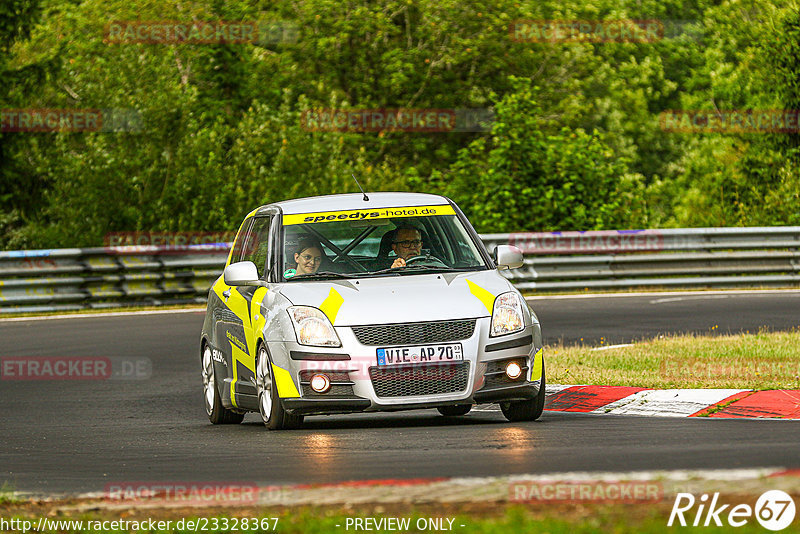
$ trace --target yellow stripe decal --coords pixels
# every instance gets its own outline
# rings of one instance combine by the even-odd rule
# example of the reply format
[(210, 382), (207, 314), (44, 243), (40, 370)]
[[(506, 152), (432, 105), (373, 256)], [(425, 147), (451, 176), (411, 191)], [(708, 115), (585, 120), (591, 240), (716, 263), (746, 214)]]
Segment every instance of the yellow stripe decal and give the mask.
[(530, 374), (529, 381), (541, 380), (543, 369), (543, 348), (540, 348), (535, 354), (533, 363)]
[(301, 397), (291, 377), (290, 373), (286, 370), (276, 366), (275, 364), (272, 364), (273, 376), (277, 388), (278, 394), (280, 398), (294, 398)]
[(213, 291), (222, 302), (225, 302), (225, 298), (222, 294), (224, 291), (230, 288), (230, 286), (227, 286), (224, 282), (223, 276), (220, 276), (216, 281), (212, 287)]
[(231, 400), (234, 407), (238, 407), (235, 396), (235, 385), (238, 379), (237, 372), (237, 361), (241, 361), (246, 367), (247, 355), (237, 346), (233, 342), (229, 340), (231, 347), (232, 354), (231, 365), (233, 374), (230, 389)]
[(468, 286), (471, 293), (483, 303), (490, 315), (492, 313), (494, 304), (495, 296), (488, 291), (479, 286), (470, 280), (466, 280)]
[(254, 292), (251, 303), (252, 321), (252, 328), (254, 336), (254, 341), (258, 340), (263, 331), (264, 326), (266, 322), (266, 317), (261, 314), (261, 306), (264, 298), (266, 298), (267, 288), (261, 287)]
[(283, 225), (329, 222), (339, 220), (348, 220), (355, 221), (407, 217), (431, 216), (440, 215), (455, 215), (453, 207), (449, 205), (420, 206), (387, 208), (380, 208), (326, 212), (319, 212), (283, 215)]
[(332, 287), (329, 294), (322, 303), (319, 308), (329, 319), (332, 325), (334, 324), (339, 310), (343, 302), (343, 297)]

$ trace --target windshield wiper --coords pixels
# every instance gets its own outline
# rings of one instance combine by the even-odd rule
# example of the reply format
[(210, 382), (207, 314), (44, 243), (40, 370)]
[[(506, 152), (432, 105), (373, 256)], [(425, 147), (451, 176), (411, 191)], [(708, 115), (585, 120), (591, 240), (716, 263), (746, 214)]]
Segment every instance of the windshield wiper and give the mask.
[(367, 273), (367, 274), (372, 275), (391, 274), (402, 275), (403, 272), (418, 270), (442, 271), (447, 272), (457, 270), (446, 266), (420, 265), (411, 265), (407, 266), (394, 268), (388, 268)]
[(426, 265), (407, 265), (403, 267), (399, 267), (393, 270), (404, 272), (402, 271), (415, 270), (419, 270), (442, 271), (447, 272), (456, 270), (450, 267), (439, 265)]
[(320, 271), (310, 274), (304, 274), (296, 275), (289, 280), (299, 279), (308, 280), (306, 279), (327, 278), (349, 278), (353, 275), (332, 272), (328, 271)]
[(396, 272), (399, 269), (393, 268), (385, 268), (387, 269), (382, 269), (375, 271), (370, 271), (363, 273), (358, 273), (363, 276), (367, 276), (387, 274), (400, 274)]

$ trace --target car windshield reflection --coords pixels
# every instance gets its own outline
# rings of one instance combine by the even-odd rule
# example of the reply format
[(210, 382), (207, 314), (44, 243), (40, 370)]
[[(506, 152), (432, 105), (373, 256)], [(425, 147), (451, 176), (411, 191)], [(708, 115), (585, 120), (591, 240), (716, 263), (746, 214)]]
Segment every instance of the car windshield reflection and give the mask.
[[(283, 245), (283, 280), (287, 281), (434, 273), (432, 272), (468, 271), (488, 268), (471, 236), (457, 216), (452, 214), (367, 220), (352, 220), (335, 216), (316, 221), (310, 216), (295, 224), (284, 224), (282, 233)], [(296, 218), (287, 218), (291, 223)]]

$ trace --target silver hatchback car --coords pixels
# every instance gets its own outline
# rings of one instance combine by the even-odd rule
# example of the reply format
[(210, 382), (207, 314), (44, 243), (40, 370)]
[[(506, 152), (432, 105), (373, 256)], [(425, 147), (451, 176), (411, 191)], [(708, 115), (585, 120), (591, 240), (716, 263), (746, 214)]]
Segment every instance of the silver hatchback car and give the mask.
[(520, 293), (497, 271), (522, 266), (522, 253), (513, 246), (500, 245), (490, 254), (460, 209), (449, 199), (436, 195), (401, 193), (341, 194), (285, 201), (263, 206), (248, 214), (238, 231), (223, 273), (211, 288), (199, 346), (206, 410), (212, 423), (241, 423), (245, 413), (258, 411), (269, 429), (298, 428), (305, 415), (435, 408), (445, 416), (465, 415), (475, 403), (499, 403), (506, 418), (512, 421), (536, 420), (542, 413), (545, 395), (545, 375), (540, 324)]

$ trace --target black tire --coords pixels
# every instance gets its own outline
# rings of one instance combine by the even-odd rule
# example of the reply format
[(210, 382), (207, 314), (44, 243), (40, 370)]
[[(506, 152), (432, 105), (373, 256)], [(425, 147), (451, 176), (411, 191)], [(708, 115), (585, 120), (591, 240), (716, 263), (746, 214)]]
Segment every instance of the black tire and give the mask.
[(536, 421), (542, 414), (545, 402), (545, 388), (546, 384), (544, 364), (543, 362), (542, 375), (539, 392), (535, 398), (522, 401), (513, 401), (500, 403), (501, 410), (506, 419), (512, 422), (527, 421)]
[(259, 410), (264, 425), (270, 430), (292, 429), (301, 427), (304, 419), (302, 415), (290, 414), (284, 410), (279, 397), (272, 377), (271, 364), (265, 345), (261, 344), (258, 349), (256, 364), (256, 382)]
[(463, 405), (458, 405), (446, 406), (438, 407), (437, 409), (441, 415), (450, 417), (455, 416), (462, 416), (467, 414), (471, 410), (472, 406), (471, 404), (465, 404)]
[(212, 424), (238, 424), (242, 422), (244, 417), (244, 413), (239, 413), (228, 409), (223, 406), (217, 378), (210, 347), (204, 344), (201, 362), (204, 387), (204, 396), (206, 412)]

